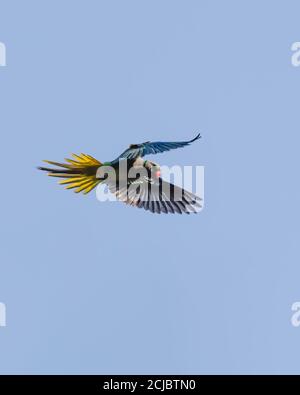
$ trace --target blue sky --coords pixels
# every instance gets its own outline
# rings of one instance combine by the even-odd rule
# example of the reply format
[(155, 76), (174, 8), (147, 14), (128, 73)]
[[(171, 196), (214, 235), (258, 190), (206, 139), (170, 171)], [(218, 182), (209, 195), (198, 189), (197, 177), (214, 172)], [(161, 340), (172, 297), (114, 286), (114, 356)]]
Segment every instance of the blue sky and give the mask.
[[(190, 1), (32, 1), (2, 1), (0, 5), (0, 39), (7, 47), (7, 67), (0, 67), (0, 108), (2, 176), (1, 205), (0, 300), (7, 308), (7, 326), (0, 329), (0, 373), (299, 373), (300, 329), (291, 325), (291, 304), (300, 300), (299, 201), (299, 128), (297, 120), (299, 109), (300, 69), (291, 65), (291, 44), (300, 40), (299, 22), (300, 6), (298, 1)], [(182, 140), (191, 138), (198, 130), (203, 136), (202, 140), (187, 148), (152, 157), (161, 164), (205, 165), (205, 209), (197, 216), (157, 216), (116, 203), (99, 203), (94, 194), (84, 197), (62, 189), (34, 168), (44, 159), (61, 160), (72, 152), (87, 152), (102, 161), (113, 159), (130, 144), (150, 140)]]

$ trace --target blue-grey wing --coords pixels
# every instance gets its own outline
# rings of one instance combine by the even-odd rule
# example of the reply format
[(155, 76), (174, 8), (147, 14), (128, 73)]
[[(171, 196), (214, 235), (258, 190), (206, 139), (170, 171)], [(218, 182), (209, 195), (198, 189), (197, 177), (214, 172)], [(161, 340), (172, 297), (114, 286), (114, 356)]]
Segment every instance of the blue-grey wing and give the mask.
[(150, 178), (140, 175), (135, 179), (128, 179), (125, 185), (116, 184), (113, 180), (111, 182), (105, 181), (111, 193), (115, 194), (118, 200), (135, 207), (142, 208), (151, 212), (160, 214), (161, 213), (184, 214), (197, 213), (202, 209), (201, 198), (186, 190), (178, 186), (163, 180), (162, 178)]
[(201, 137), (199, 133), (196, 137), (191, 140), (187, 141), (175, 142), (147, 142), (140, 144), (136, 144), (130, 145), (130, 147), (123, 152), (116, 160), (124, 158), (129, 159), (135, 159), (140, 156), (141, 157), (147, 155), (160, 153), (174, 149), (181, 148), (190, 144)]

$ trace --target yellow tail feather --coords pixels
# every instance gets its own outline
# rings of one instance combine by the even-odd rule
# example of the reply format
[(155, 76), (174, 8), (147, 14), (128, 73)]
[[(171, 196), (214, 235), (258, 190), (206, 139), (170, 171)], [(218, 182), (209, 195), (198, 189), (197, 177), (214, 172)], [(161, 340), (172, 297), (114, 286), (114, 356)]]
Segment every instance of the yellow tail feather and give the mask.
[(49, 176), (63, 178), (65, 179), (61, 181), (60, 180), (59, 184), (66, 185), (65, 189), (72, 189), (76, 188), (75, 191), (77, 193), (81, 192), (85, 194), (89, 193), (93, 189), (102, 181), (96, 178), (97, 169), (103, 164), (91, 156), (83, 153), (79, 155), (73, 154), (72, 155), (74, 159), (65, 159), (67, 163), (61, 163), (50, 161), (45, 160), (46, 163), (59, 167), (59, 169), (55, 168), (51, 168), (39, 167), (40, 170), (47, 171)]

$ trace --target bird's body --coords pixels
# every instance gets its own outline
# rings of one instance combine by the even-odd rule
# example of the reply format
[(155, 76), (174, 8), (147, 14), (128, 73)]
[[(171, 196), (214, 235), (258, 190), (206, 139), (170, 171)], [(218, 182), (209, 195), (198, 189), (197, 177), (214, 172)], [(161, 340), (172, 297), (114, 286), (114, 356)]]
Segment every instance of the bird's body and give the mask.
[(108, 162), (101, 162), (89, 155), (83, 154), (78, 155), (72, 154), (73, 159), (66, 159), (66, 163), (61, 163), (50, 161), (44, 161), (50, 164), (58, 167), (55, 168), (41, 167), (37, 168), (48, 172), (48, 176), (63, 178), (60, 184), (66, 185), (66, 189), (74, 189), (77, 193), (81, 192), (87, 194), (100, 183), (105, 183), (111, 192), (115, 194), (118, 199), (128, 204), (156, 213), (187, 213), (185, 214), (196, 213), (201, 208), (200, 201), (201, 199), (192, 193), (165, 181), (160, 176), (160, 166), (152, 161), (145, 160), (144, 156), (150, 154), (154, 154), (186, 146), (200, 138), (199, 134), (195, 138), (189, 141), (177, 142), (147, 142), (140, 144), (131, 144), (122, 154), (112, 161)]

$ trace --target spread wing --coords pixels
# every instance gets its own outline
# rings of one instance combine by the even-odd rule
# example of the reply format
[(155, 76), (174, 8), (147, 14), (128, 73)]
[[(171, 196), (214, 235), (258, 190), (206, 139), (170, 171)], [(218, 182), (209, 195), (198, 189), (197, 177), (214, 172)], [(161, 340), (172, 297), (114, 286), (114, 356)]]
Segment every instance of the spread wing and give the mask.
[(190, 144), (201, 137), (199, 133), (196, 137), (191, 140), (187, 141), (175, 142), (147, 142), (139, 144), (134, 144), (129, 146), (129, 148), (124, 151), (115, 161), (117, 161), (120, 159), (135, 159), (140, 156), (141, 157), (151, 154), (155, 154), (160, 153), (174, 149), (181, 148)]
[(129, 205), (147, 210), (153, 213), (161, 213), (184, 214), (196, 213), (200, 211), (202, 207), (200, 203), (202, 199), (201, 198), (186, 190), (165, 181), (161, 178), (155, 178), (141, 177), (136, 179), (128, 179), (126, 185), (112, 184), (107, 183), (109, 190), (116, 195), (117, 199)]

